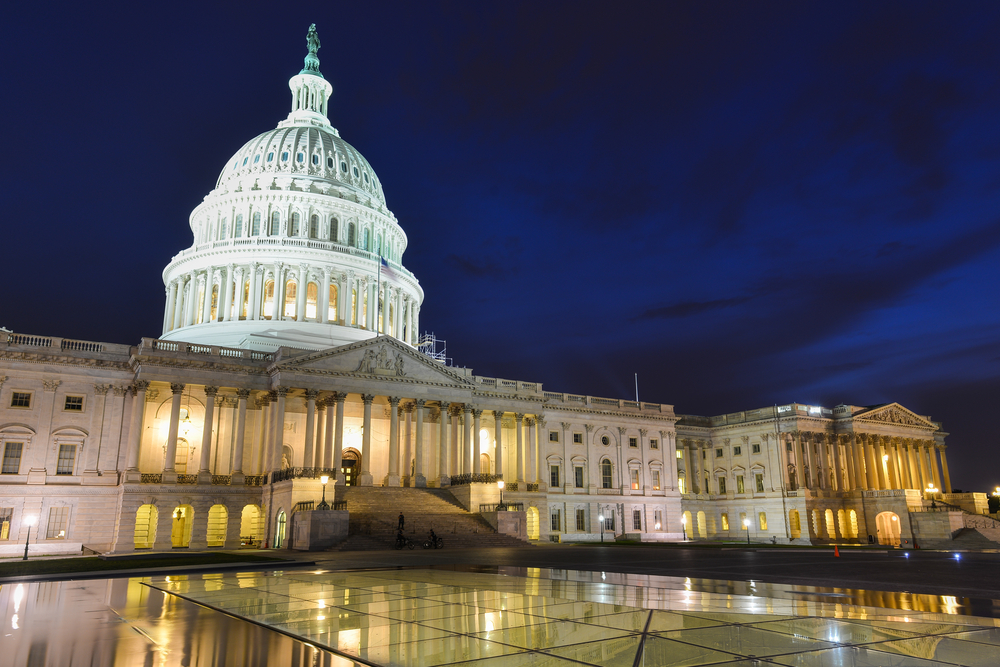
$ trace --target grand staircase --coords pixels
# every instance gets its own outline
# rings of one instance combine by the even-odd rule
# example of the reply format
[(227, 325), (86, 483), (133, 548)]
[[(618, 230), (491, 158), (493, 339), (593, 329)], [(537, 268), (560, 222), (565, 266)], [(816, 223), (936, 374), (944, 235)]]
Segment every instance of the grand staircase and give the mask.
[(337, 489), (337, 501), (346, 501), (350, 517), (348, 539), (334, 547), (330, 551), (363, 551), (392, 549), (396, 539), (399, 513), (405, 516), (405, 536), (416, 542), (418, 550), (432, 528), (443, 539), (445, 548), (526, 546), (527, 543), (511, 536), (499, 534), (482, 518), (465, 510), (447, 490), (434, 489), (379, 487), (343, 487)]

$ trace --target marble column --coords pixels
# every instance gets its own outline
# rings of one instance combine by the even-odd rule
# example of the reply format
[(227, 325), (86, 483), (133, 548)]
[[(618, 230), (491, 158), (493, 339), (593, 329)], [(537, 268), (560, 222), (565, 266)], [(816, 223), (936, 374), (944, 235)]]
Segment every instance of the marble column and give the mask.
[(467, 403), (463, 407), (463, 411), (464, 427), (463, 432), (464, 434), (462, 446), (462, 459), (463, 463), (461, 473), (468, 474), (472, 473), (472, 451), (473, 447), (472, 430), (473, 425), (471, 417), (473, 409), (471, 405)]
[(523, 486), (525, 479), (525, 472), (524, 468), (525, 458), (523, 450), (523, 422), (525, 415), (522, 413), (515, 413), (516, 445), (515, 455), (516, 457), (516, 483)]
[(526, 482), (529, 484), (537, 483), (536, 452), (535, 427), (536, 419), (532, 417), (526, 417), (525, 422), (527, 429), (525, 475)]
[(472, 413), (473, 415), (472, 444), (472, 472), (477, 475), (482, 473), (480, 446), (480, 438), (482, 409), (473, 409)]
[(402, 439), (401, 483), (405, 486), (412, 487), (413, 483), (414, 469), (410, 466), (415, 466), (413, 454), (412, 430), (412, 418), (414, 407), (413, 402), (408, 402), (402, 406), (405, 430)]
[(846, 475), (844, 462), (842, 458), (841, 448), (841, 444), (837, 435), (829, 436), (831, 445), (833, 449), (833, 461), (835, 468), (834, 481), (836, 491), (844, 491), (846, 486)]
[(208, 268), (205, 274), (199, 276), (199, 291), (203, 293), (202, 305), (198, 320), (202, 324), (210, 322), (211, 314), (211, 295), (213, 284), (212, 273), (212, 269)]
[(176, 292), (176, 297), (174, 301), (174, 311), (172, 321), (172, 329), (182, 328), (183, 324), (182, 310), (186, 285), (186, 277), (182, 276), (177, 279), (176, 283), (177, 287)]
[(495, 460), (494, 464), (496, 477), (503, 479), (503, 461), (504, 463), (502, 440), (502, 419), (503, 411), (499, 410), (494, 410), (495, 428), (495, 449), (494, 456)]
[(318, 285), (316, 322), (326, 323), (330, 320), (328, 316), (330, 306), (329, 302), (330, 290), (330, 269), (327, 267), (322, 270), (320, 281), (320, 285)]
[(170, 282), (167, 292), (167, 304), (165, 311), (163, 325), (162, 329), (163, 333), (167, 333), (173, 329), (175, 320), (174, 317), (175, 306), (177, 299), (178, 288), (177, 281), (175, 280)]
[(545, 472), (544, 459), (542, 452), (547, 437), (546, 422), (539, 414), (535, 419), (537, 434), (533, 448), (533, 466), (535, 474), (535, 482), (539, 484), (540, 489), (547, 488), (547, 481)]
[(219, 309), (221, 315), (218, 319), (221, 321), (230, 321), (232, 319), (232, 308), (234, 293), (234, 274), (235, 264), (230, 264), (223, 267), (221, 276), (224, 278), (224, 285), (220, 286), (219, 297)]
[(286, 404), (286, 398), (288, 391), (288, 387), (278, 387), (276, 390), (276, 404), (274, 412), (274, 434), (272, 446), (272, 452), (271, 471), (282, 470), (283, 454), (284, 419)]
[(439, 447), (439, 488), (450, 484), (449, 469), (449, 452), (448, 427), (450, 402), (441, 401), (440, 406)]
[(388, 448), (388, 472), (382, 484), (387, 487), (400, 487), (399, 464), (399, 430), (398, 409), (401, 398), (394, 396), (389, 396), (388, 398), (390, 417), (390, 424)]
[(374, 395), (368, 394), (363, 394), (362, 398), (364, 405), (363, 430), (362, 439), (362, 456), (361, 473), (359, 477), (359, 486), (373, 486), (373, 480), (371, 472), (371, 438), (372, 424), (371, 420)]
[(945, 493), (952, 493), (952, 489), (946, 457), (946, 445), (938, 445), (937, 448), (940, 453), (941, 466), (942, 470), (944, 486), (943, 488)]
[(162, 483), (175, 483), (177, 476), (175, 468), (180, 409), (185, 385), (178, 383), (171, 383), (172, 399), (169, 426), (164, 463), (162, 473)]
[(231, 485), (236, 486), (242, 486), (245, 479), (243, 470), (244, 446), (246, 426), (247, 401), (250, 394), (250, 389), (237, 389), (238, 409), (236, 431), (236, 437), (233, 461), (233, 469), (231, 475)]
[(683, 440), (682, 451), (683, 449), (683, 457), (685, 482), (685, 486), (684, 490), (686, 494), (694, 493), (694, 489), (692, 483), (692, 477), (691, 454), (690, 445), (688, 440)]
[(874, 437), (867, 434), (862, 434), (862, 441), (865, 454), (865, 463), (867, 482), (869, 490), (877, 490), (881, 488), (879, 484), (878, 467), (876, 459), (876, 454), (873, 441)]
[[(336, 422), (334, 434), (334, 439), (332, 467), (336, 472), (336, 485), (344, 486), (346, 482), (346, 478), (342, 470), (345, 401), (347, 394), (343, 392), (334, 392), (332, 399), (335, 403), (336, 417)], [(328, 440), (327, 447), (329, 447), (329, 435)]]
[(325, 434), (327, 407), (327, 403), (325, 399), (319, 399), (316, 403), (317, 412), (316, 419), (316, 428), (313, 459), (309, 465), (316, 468), (325, 468), (324, 459), (325, 452), (324, 449), (326, 439)]
[(427, 488), (427, 480), (424, 467), (425, 463), (423, 439), (423, 423), (425, 407), (425, 402), (422, 398), (415, 401), (416, 430), (415, 439), (415, 464), (413, 486), (420, 488)]
[(936, 453), (936, 446), (932, 441), (928, 443), (928, 446), (927, 450), (930, 461), (932, 476), (936, 489), (943, 490)]
[(890, 438), (886, 438), (884, 442), (884, 448), (888, 457), (887, 462), (888, 481), (891, 489), (899, 489), (903, 488), (899, 477), (895, 442)]
[(872, 436), (872, 446), (874, 452), (878, 483), (878, 487), (881, 491), (890, 488), (886, 473), (887, 466), (884, 458), (883, 445), (883, 436)]
[(314, 389), (308, 389), (305, 394), (306, 400), (306, 417), (304, 451), (302, 467), (312, 467), (315, 461), (314, 456), (316, 417), (316, 399), (319, 392)]
[(815, 490), (817, 486), (816, 482), (818, 477), (814, 450), (813, 433), (804, 432), (800, 434), (801, 442), (801, 447), (805, 449), (805, 461), (808, 466), (808, 471), (804, 475), (805, 487), (811, 490)]
[(339, 467), (334, 461), (334, 449), (333, 445), (334, 431), (334, 417), (336, 406), (335, 393), (334, 396), (329, 396), (325, 402), (326, 408), (324, 436), (324, 441), (321, 459), (319, 467), (329, 470), (334, 468), (333, 480), (335, 485)]
[(258, 446), (253, 473), (261, 476), (265, 471), (265, 464), (269, 433), (270, 397), (270, 393), (263, 393), (257, 400), (257, 407), (259, 414), (258, 437)]
[(256, 262), (252, 262), (249, 267), (250, 292), (249, 296), (248, 319), (253, 320), (259, 319), (260, 299), (260, 286), (261, 280), (259, 276), (260, 271), (259, 266)]
[(296, 315), (295, 319), (299, 322), (305, 321), (306, 304), (308, 285), (308, 264), (300, 264), (298, 274), (295, 309)]
[(197, 478), (199, 484), (211, 484), (211, 478), (212, 474), (210, 469), (211, 459), (211, 450), (213, 430), (213, 422), (215, 402), (218, 391), (218, 387), (210, 386), (204, 386), (204, 392), (206, 397), (205, 406), (205, 416), (203, 428), (200, 457), (200, 463)]
[(130, 421), (129, 440), (126, 462), (127, 467), (125, 478), (125, 482), (138, 482), (142, 479), (138, 465), (139, 461), (143, 428), (145, 399), (150, 382), (145, 380), (137, 380), (132, 386), (133, 402)]

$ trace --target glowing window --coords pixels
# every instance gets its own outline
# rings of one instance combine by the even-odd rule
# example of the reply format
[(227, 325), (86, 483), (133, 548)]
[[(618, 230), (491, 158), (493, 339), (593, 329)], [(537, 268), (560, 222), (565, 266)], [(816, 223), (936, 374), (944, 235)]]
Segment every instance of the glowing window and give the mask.
[(334, 322), (338, 322), (337, 311), (337, 307), (338, 289), (336, 285), (330, 285), (329, 290), (329, 304), (327, 317), (328, 321)]
[(653, 490), (660, 491), (660, 471), (656, 470), (651, 471), (652, 477), (652, 482)]
[(52, 507), (49, 511), (49, 517), (46, 534), (46, 539), (66, 539), (66, 534), (68, 523), (69, 507)]
[(309, 283), (307, 287), (306, 308), (306, 313), (305, 315), (306, 319), (317, 319), (317, 299), (318, 289), (316, 283)]
[(632, 490), (639, 490), (639, 470), (633, 468), (630, 472), (630, 476), (631, 486)]
[(272, 319), (274, 311), (274, 280), (268, 280), (265, 284), (263, 297), (262, 310), (264, 319)]
[(721, 526), (723, 531), (729, 531), (729, 519), (727, 513), (721, 513)]
[(296, 298), (297, 286), (295, 280), (290, 280), (286, 282), (283, 315), (285, 318), (294, 319), (296, 318)]

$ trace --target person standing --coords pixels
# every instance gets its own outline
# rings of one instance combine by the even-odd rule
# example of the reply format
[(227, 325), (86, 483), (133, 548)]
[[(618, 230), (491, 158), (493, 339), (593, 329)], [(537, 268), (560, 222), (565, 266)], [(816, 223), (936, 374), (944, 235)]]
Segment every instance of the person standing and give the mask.
[(398, 524), (398, 528), (399, 532), (404, 530), (405, 520), (403, 513), (399, 513)]

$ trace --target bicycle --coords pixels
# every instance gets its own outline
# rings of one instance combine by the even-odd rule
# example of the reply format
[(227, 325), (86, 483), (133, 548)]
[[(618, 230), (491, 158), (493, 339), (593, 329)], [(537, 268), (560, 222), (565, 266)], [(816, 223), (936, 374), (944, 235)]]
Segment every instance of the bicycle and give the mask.
[(405, 536), (399, 535), (396, 540), (393, 546), (394, 549), (399, 550), (403, 549), (405, 547), (411, 550), (413, 550), (416, 546), (414, 542)]
[(435, 549), (443, 549), (443, 538), (437, 537), (433, 541), (429, 538), (424, 541), (422, 546), (426, 549), (434, 548)]

